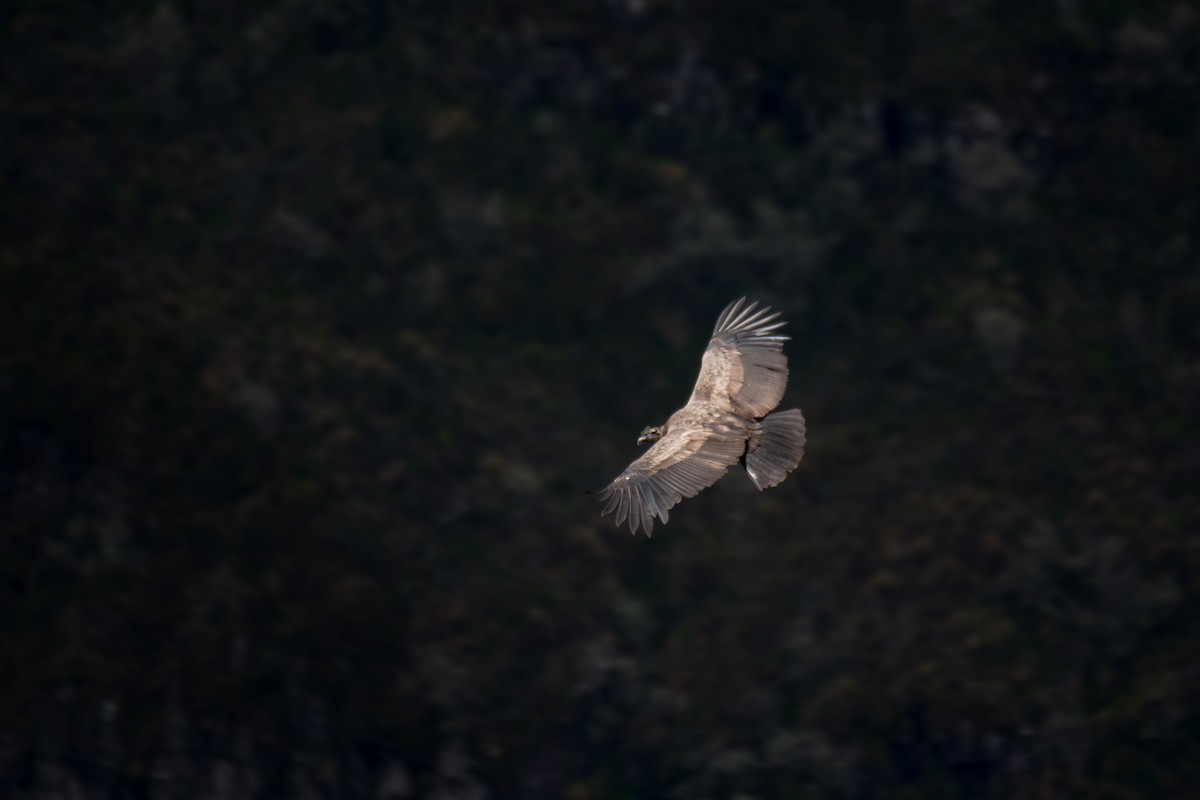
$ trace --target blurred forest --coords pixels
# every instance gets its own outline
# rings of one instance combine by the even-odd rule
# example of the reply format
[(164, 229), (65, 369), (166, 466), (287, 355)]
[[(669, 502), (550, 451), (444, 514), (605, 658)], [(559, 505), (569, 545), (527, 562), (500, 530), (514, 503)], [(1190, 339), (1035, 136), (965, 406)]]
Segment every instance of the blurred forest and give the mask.
[[(271, 0), (15, 2), (0, 13), (0, 796), (30, 798), (863, 798), (1186, 798), (1200, 779), (1200, 2), (860, 2)], [(785, 311), (792, 378), (784, 407), (803, 407), (810, 431), (807, 458), (782, 486), (759, 495), (740, 471), (678, 508), (650, 540), (615, 528), (588, 497), (639, 454), (633, 439), (686, 401), (717, 311), (742, 294)]]

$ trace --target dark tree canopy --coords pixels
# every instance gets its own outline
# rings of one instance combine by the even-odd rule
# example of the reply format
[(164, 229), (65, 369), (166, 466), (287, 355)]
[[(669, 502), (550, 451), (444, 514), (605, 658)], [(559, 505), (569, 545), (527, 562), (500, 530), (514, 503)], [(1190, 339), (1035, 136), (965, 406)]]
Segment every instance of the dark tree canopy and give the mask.
[[(1200, 8), (1195, 0), (1031, 3), (387, 2), (380, 0), (6, 3), (0, 21), (0, 797), (413, 797), (1188, 798), (1200, 782), (1200, 492), (1200, 114)], [(802, 407), (813, 428), (801, 473), (766, 493), (732, 478), (699, 493), (654, 540), (618, 534), (585, 495), (628, 464), (631, 433), (687, 393), (714, 309), (745, 293), (787, 311), (791, 378), (780, 408)]]

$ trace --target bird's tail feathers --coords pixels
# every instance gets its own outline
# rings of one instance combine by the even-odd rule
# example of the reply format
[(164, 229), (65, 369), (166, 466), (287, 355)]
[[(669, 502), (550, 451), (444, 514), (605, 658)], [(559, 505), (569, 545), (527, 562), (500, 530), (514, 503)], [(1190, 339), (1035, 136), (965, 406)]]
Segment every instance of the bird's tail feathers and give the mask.
[(798, 408), (774, 413), (759, 421), (763, 428), (763, 434), (759, 446), (745, 457), (744, 465), (749, 476), (759, 490), (775, 486), (784, 480), (789, 472), (796, 468), (803, 457), (806, 440), (806, 429), (804, 417)]

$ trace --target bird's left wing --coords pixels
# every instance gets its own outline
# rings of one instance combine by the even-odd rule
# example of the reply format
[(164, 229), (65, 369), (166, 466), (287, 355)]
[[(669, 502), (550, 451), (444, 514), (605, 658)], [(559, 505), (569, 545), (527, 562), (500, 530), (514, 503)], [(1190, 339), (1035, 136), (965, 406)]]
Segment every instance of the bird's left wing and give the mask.
[(718, 427), (698, 426), (671, 430), (599, 494), (599, 499), (607, 502), (602, 514), (616, 512), (616, 523), (619, 527), (628, 519), (631, 531), (636, 534), (640, 527), (650, 536), (655, 515), (667, 523), (668, 511), (684, 497), (691, 497), (713, 484), (744, 454), (745, 436), (722, 432)]
[(790, 338), (778, 331), (786, 323), (777, 320), (780, 314), (767, 307), (757, 310), (757, 302), (746, 305), (744, 296), (726, 308), (718, 318), (712, 336), (703, 356), (701, 369), (689, 404), (701, 403), (715, 409), (734, 412), (753, 419), (762, 418), (779, 404), (786, 390), (788, 375), (787, 359), (782, 352), (783, 343)]

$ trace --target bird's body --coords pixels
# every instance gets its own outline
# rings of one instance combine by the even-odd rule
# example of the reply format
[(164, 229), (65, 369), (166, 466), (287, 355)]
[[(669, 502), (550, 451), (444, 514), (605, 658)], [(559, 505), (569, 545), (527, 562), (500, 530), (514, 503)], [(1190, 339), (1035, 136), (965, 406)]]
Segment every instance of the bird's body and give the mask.
[(618, 526), (628, 521), (633, 534), (641, 527), (649, 536), (656, 515), (666, 524), (669, 510), (684, 497), (691, 497), (714, 483), (734, 464), (740, 461), (759, 490), (777, 485), (802, 459), (806, 437), (804, 418), (799, 409), (770, 413), (781, 400), (786, 389), (788, 371), (782, 345), (789, 337), (776, 332), (784, 324), (768, 307), (756, 312), (757, 302), (745, 307), (745, 297), (729, 305), (720, 315), (702, 360), (700, 374), (688, 403), (669, 417), (664, 425), (644, 429), (637, 443), (654, 442), (653, 446), (599, 494), (607, 502), (602, 515), (615, 511)]

